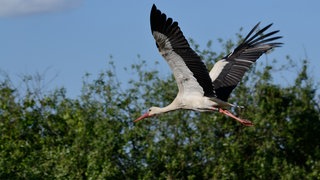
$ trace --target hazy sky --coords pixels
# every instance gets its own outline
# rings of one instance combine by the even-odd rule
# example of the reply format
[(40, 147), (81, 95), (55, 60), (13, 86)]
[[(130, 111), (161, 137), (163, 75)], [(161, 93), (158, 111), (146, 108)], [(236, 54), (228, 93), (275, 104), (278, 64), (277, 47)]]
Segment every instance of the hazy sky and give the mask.
[[(178, 22), (186, 38), (192, 38), (204, 48), (208, 40), (214, 40), (213, 49), (220, 50), (216, 38), (234, 38), (240, 27), (244, 27), (243, 34), (247, 33), (257, 22), (261, 21), (263, 26), (274, 22), (271, 30), (279, 30), (285, 44), (280, 48), (268, 55), (268, 59), (284, 60), (286, 55), (290, 55), (295, 60), (301, 60), (308, 56), (311, 66), (310, 72), (319, 82), (320, 76), (320, 56), (319, 51), (320, 33), (320, 1), (316, 0), (304, 1), (281, 1), (277, 0), (265, 1), (246, 0), (242, 1), (160, 1), (140, 0), (142, 1), (104, 0), (85, 1), (81, 0), (0, 0), (0, 74), (8, 73), (18, 88), (22, 75), (39, 73), (44, 75), (44, 81), (48, 83), (47, 90), (51, 90), (57, 87), (66, 87), (69, 96), (74, 97), (80, 95), (83, 75), (90, 72), (94, 77), (108, 67), (107, 63), (111, 54), (121, 76), (121, 81), (131, 78), (132, 74), (125, 74), (121, 69), (139, 61), (138, 54), (152, 65), (157, 59), (160, 63), (159, 68), (163, 77), (168, 76), (170, 72), (167, 64), (158, 53), (150, 29), (149, 16), (151, 7), (154, 2), (159, 9)], [(293, 69), (291, 73), (295, 73), (298, 69)]]

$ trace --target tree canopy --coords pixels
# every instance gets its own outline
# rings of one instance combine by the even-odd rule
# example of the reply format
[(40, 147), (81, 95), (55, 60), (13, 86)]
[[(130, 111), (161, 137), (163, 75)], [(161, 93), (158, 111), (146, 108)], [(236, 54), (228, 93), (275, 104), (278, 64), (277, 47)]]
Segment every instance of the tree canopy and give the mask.
[[(300, 69), (293, 83), (285, 86), (274, 83), (275, 66), (281, 61), (290, 62), (290, 57), (264, 63), (263, 56), (238, 86), (231, 97), (230, 102), (245, 106), (244, 110), (231, 109), (235, 114), (253, 121), (254, 127), (245, 127), (229, 118), (217, 113), (201, 113), (183, 110), (172, 112), (136, 123), (132, 121), (153, 105), (164, 106), (170, 103), (178, 92), (173, 76), (165, 76), (158, 71), (157, 65), (149, 70), (153, 60), (148, 60), (148, 65), (144, 60), (125, 68), (128, 73), (134, 76), (126, 82), (119, 82), (114, 63), (110, 60), (108, 68), (93, 80), (88, 80), (89, 75), (84, 76), (82, 94), (77, 98), (68, 98), (64, 87), (47, 93), (28, 85), (22, 93), (6, 76), (1, 78), (0, 87), (0, 179), (232, 179), (316, 179), (320, 177), (320, 119), (319, 96), (316, 91), (317, 85), (308, 71), (308, 60), (298, 61), (293, 67)], [(202, 49), (197, 45), (193, 46), (209, 67), (218, 59), (233, 48), (236, 43), (230, 39), (226, 41), (219, 39), (224, 52), (218, 53), (211, 50), (212, 41), (209, 41), (206, 48)], [(32, 78), (26, 80), (26, 84), (31, 84)], [(285, 66), (283, 70), (291, 67)]]

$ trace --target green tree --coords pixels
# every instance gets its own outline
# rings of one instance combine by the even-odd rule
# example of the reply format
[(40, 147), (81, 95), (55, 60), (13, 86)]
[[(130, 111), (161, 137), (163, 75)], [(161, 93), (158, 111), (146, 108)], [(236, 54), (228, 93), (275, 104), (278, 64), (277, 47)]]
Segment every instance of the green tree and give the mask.
[[(277, 70), (273, 68), (278, 66), (279, 62), (275, 61), (256, 64), (236, 89), (230, 99), (232, 103), (247, 106), (243, 111), (232, 110), (240, 116), (252, 120), (256, 126), (246, 128), (229, 118), (216, 113), (201, 113), (183, 110), (169, 113), (136, 123), (132, 121), (152, 105), (164, 106), (170, 103), (176, 95), (177, 89), (173, 76), (165, 76), (157, 71), (157, 61), (153, 69), (143, 60), (126, 68), (127, 73), (134, 76), (126, 82), (119, 82), (112, 58), (106, 71), (101, 72), (93, 81), (88, 73), (84, 77), (81, 97), (73, 99), (67, 97), (65, 88), (44, 92), (29, 85), (34, 78), (26, 78), (26, 91), (19, 90), (10, 82), (9, 78), (3, 77), (0, 84), (0, 179), (232, 179), (316, 179), (320, 177), (320, 118), (319, 97), (316, 92), (317, 85), (308, 72), (308, 60), (292, 66), (301, 68), (293, 84), (285, 86), (278, 85), (273, 82), (273, 77)], [(203, 49), (195, 45), (196, 50), (211, 69), (214, 59), (219, 59), (234, 47), (236, 43), (231, 40), (224, 41), (220, 39), (219, 44), (226, 52), (218, 53), (211, 50), (212, 41)], [(241, 35), (237, 34), (237, 41), (241, 39)], [(282, 61), (291, 62), (289, 58)]]

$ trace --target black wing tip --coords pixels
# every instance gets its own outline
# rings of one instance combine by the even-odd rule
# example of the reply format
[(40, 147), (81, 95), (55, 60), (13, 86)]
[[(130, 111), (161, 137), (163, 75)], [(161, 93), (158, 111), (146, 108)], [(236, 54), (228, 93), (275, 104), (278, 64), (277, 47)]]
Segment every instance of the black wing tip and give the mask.
[(266, 30), (270, 28), (273, 24), (274, 23), (271, 23), (269, 24), (262, 29), (265, 29)]
[[(260, 29), (257, 33), (257, 34), (261, 34), (270, 28), (274, 23), (271, 23), (267, 25)], [(274, 34), (280, 32), (280, 30), (276, 30), (271, 32), (274, 33)], [(256, 29), (260, 26), (261, 22), (260, 22), (256, 25), (258, 25)]]
[(151, 32), (153, 33), (155, 31), (159, 31), (161, 29), (161, 25), (167, 20), (166, 14), (162, 13), (159, 9), (158, 10), (155, 4), (153, 4), (151, 10), (150, 14), (150, 18)]
[(151, 24), (153, 20), (157, 15), (158, 17), (158, 14), (161, 14), (160, 10), (158, 10), (155, 4), (153, 4), (151, 9), (150, 16), (150, 20)]
[(179, 28), (178, 22), (174, 21), (172, 18), (168, 17), (167, 16), (165, 13), (163, 13), (158, 9), (154, 3), (151, 9), (150, 18), (151, 31), (152, 33), (156, 31), (166, 35), (168, 35), (172, 33), (174, 33), (170, 31), (173, 30), (178, 27)]
[[(275, 47), (279, 47), (280, 44), (284, 44), (283, 43), (277, 42), (270, 42), (276, 40), (283, 38), (283, 36), (279, 36), (273, 37), (271, 36), (274, 35), (280, 32), (280, 30), (277, 30), (264, 34), (273, 24), (274, 23), (271, 23), (258, 30), (259, 25), (260, 27), (261, 22), (258, 22), (251, 30), (244, 39), (242, 43), (244, 45), (254, 46), (263, 44), (267, 44), (271, 45), (274, 44), (279, 46), (272, 46)], [(255, 34), (254, 31), (257, 31)]]
[(273, 43), (268, 44), (272, 46), (272, 48), (281, 47), (283, 46), (281, 45), (285, 44), (280, 42), (276, 42), (274, 43)]
[[(151, 13), (150, 14), (152, 15), (157, 13), (157, 11), (159, 11), (156, 6), (157, 5), (153, 4), (151, 9)], [(161, 13), (161, 12), (160, 11), (160, 13)]]

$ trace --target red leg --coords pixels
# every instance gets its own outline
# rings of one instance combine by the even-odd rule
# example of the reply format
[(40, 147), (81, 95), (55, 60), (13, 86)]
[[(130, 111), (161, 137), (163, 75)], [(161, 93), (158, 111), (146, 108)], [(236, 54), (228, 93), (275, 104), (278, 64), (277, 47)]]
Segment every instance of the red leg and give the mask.
[(242, 124), (246, 126), (253, 126), (253, 123), (251, 121), (243, 119), (241, 119), (237, 117), (227, 110), (222, 110), (224, 109), (219, 108), (219, 112), (224, 114), (236, 120)]

